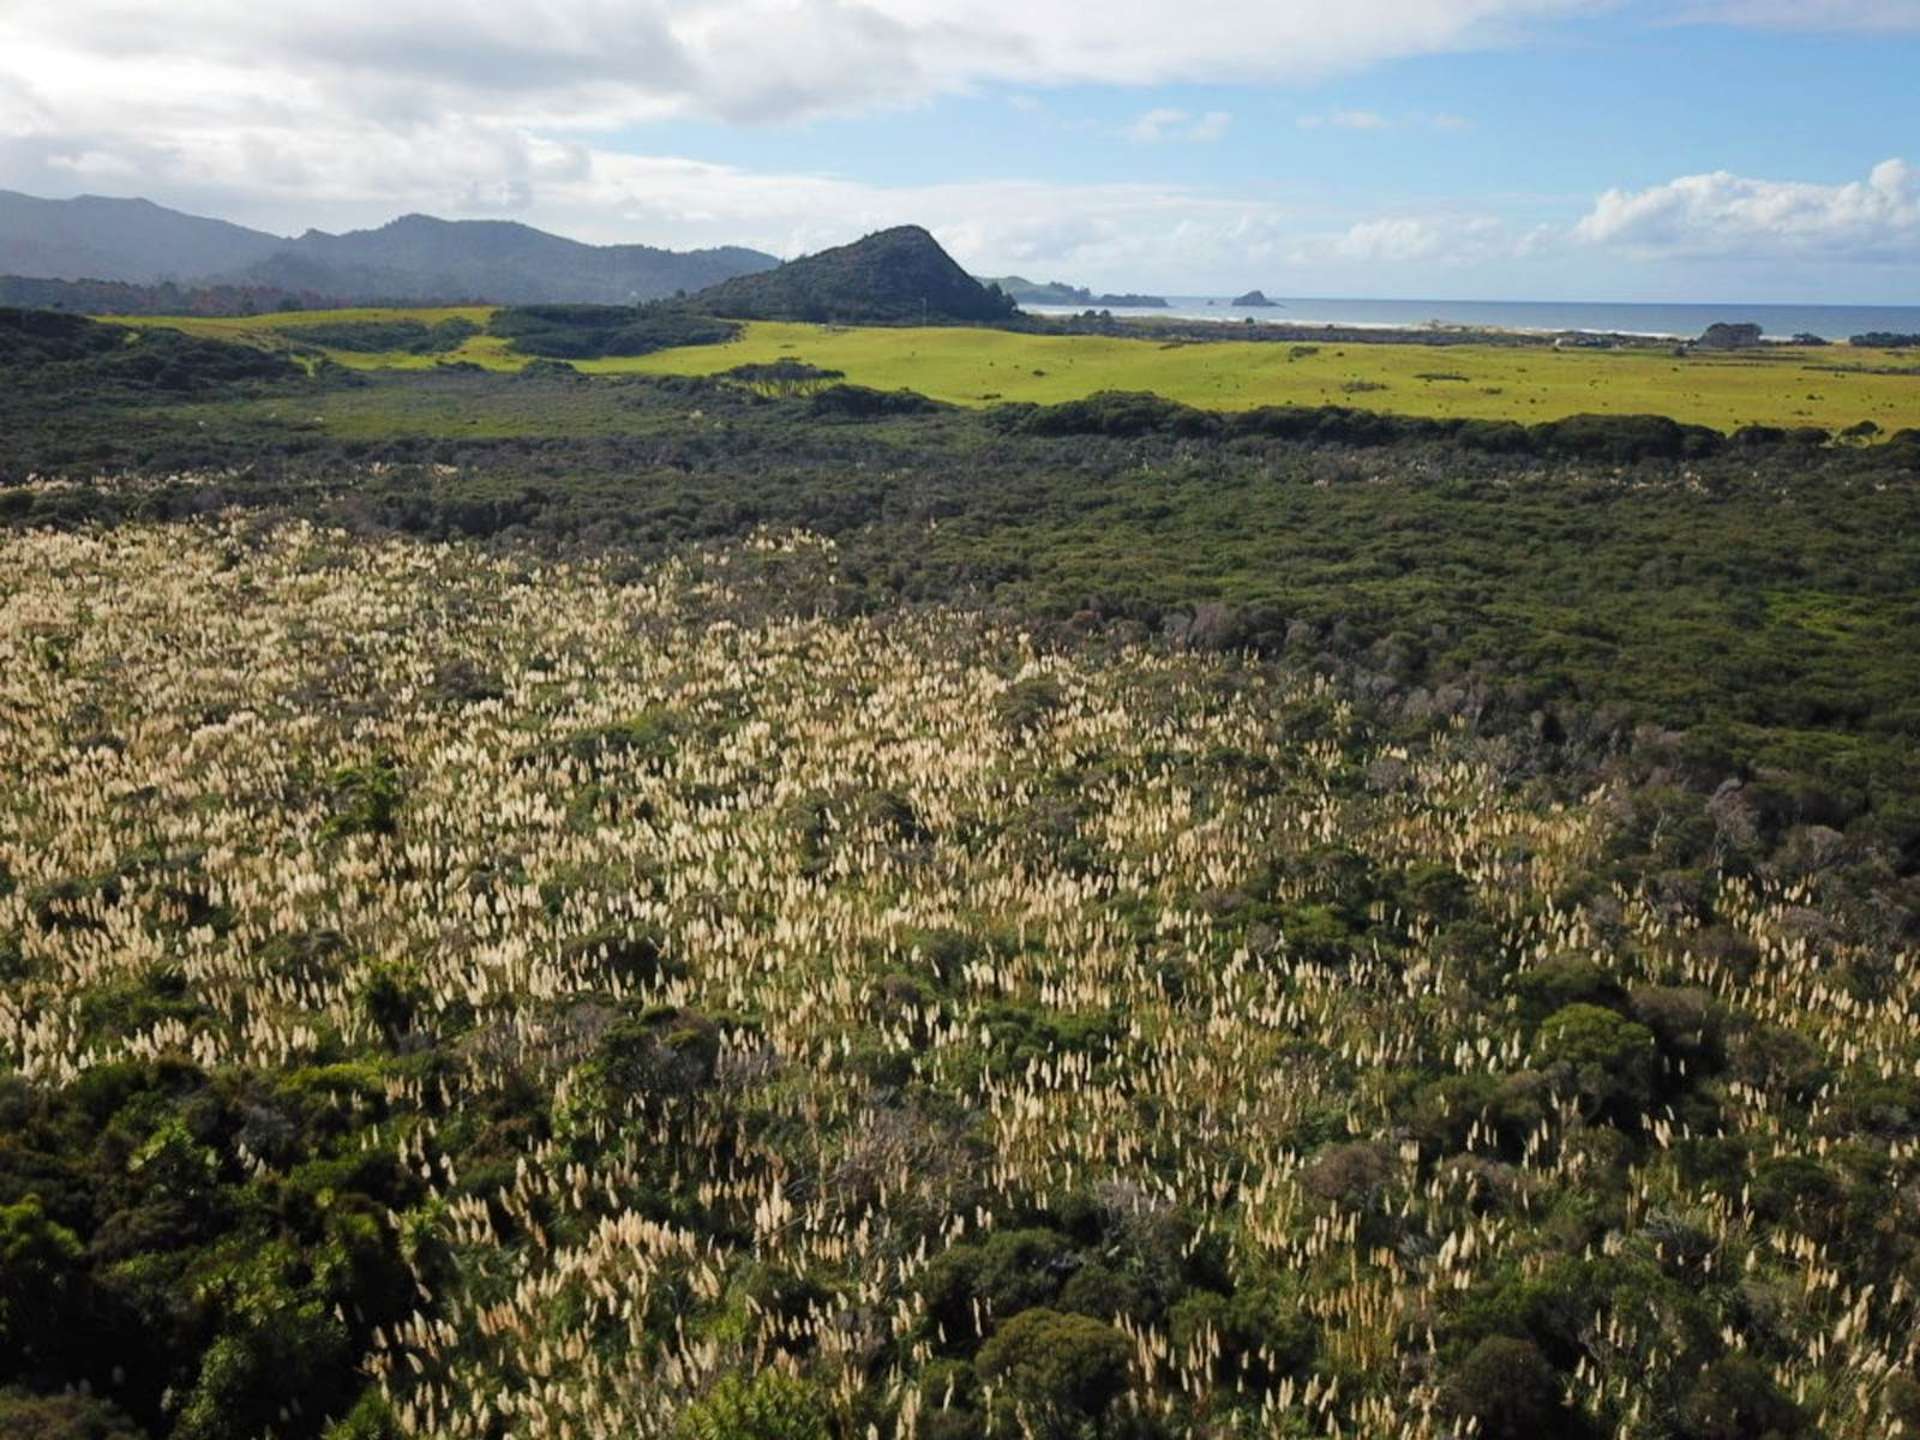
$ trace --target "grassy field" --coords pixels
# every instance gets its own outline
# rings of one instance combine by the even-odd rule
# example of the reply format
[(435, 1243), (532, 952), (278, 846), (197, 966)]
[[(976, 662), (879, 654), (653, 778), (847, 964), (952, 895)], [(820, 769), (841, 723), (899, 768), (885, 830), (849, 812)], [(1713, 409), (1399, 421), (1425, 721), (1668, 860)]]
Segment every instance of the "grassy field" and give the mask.
[[(484, 328), (495, 311), (493, 306), (463, 306), (457, 307), (373, 308), (367, 307), (320, 311), (300, 311), (248, 317), (159, 317), (125, 316), (103, 317), (113, 322), (138, 327), (165, 327), (212, 339), (247, 341), (272, 348), (310, 344), (300, 332), (317, 326), (365, 322), (417, 321), (429, 326), (450, 319), (465, 319)], [(443, 360), (465, 360), (495, 369), (515, 370), (527, 363), (525, 357), (510, 353), (507, 340), (482, 334), (469, 340), (456, 351), (446, 354), (416, 354), (405, 351), (359, 352), (320, 346), (337, 362), (351, 369), (430, 369)]]
[[(580, 362), (591, 373), (712, 374), (745, 364), (792, 358), (843, 372), (850, 382), (885, 389), (908, 388), (943, 401), (970, 406), (1006, 402), (1057, 403), (1107, 389), (1146, 390), (1201, 407), (1231, 410), (1267, 405), (1345, 405), (1412, 415), (1544, 421), (1579, 413), (1656, 413), (1728, 430), (1747, 424), (1815, 425), (1838, 430), (1869, 419), (1888, 432), (1920, 423), (1920, 365), (1898, 354), (1841, 348), (1766, 352), (1765, 356), (1675, 356), (1663, 349), (1557, 352), (1534, 348), (1376, 344), (1296, 345), (1266, 342), (1166, 343), (1132, 338), (1038, 336), (998, 330), (950, 328), (836, 328), (806, 324), (757, 323), (732, 344), (665, 351), (646, 357)], [(201, 335), (277, 344), (299, 340), (303, 327), (347, 320), (444, 320), (458, 315), (484, 324), (487, 308), (313, 312), (233, 319), (141, 319), (126, 323), (171, 325)], [(501, 339), (481, 335), (447, 355), (328, 352), (349, 367), (425, 369), (447, 359), (507, 370), (525, 363)]]
[(1682, 421), (1731, 428), (1748, 423), (1849, 425), (1871, 418), (1887, 430), (1920, 421), (1920, 374), (1886, 375), (1811, 369), (1834, 362), (1823, 352), (1794, 352), (1761, 360), (1676, 358), (1663, 351), (1566, 352), (1487, 346), (1453, 347), (1357, 344), (1312, 347), (1256, 342), (1163, 345), (1136, 339), (1034, 336), (993, 330), (903, 329), (829, 330), (820, 326), (758, 324), (732, 346), (663, 353), (618, 365), (658, 373), (711, 373), (742, 363), (792, 357), (845, 372), (850, 381), (884, 388), (905, 387), (953, 403), (980, 404), (1003, 400), (1055, 403), (1106, 389), (1150, 390), (1199, 407), (1230, 410), (1277, 404), (1345, 404), (1416, 415), (1540, 421), (1577, 413), (1663, 413)]

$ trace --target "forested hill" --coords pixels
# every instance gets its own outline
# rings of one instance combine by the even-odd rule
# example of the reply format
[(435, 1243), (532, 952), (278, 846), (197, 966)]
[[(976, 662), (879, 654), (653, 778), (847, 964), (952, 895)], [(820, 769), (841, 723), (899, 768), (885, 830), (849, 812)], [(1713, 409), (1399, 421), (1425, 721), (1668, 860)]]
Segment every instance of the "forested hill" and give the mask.
[(0, 274), (46, 279), (116, 281), (147, 284), (169, 279), (197, 279), (231, 274), (267, 257), (288, 242), (281, 237), (218, 220), (185, 214), (144, 200), (84, 196), (63, 200), (44, 199), (10, 191), (0, 191)]
[(312, 230), (251, 267), (242, 276), (251, 283), (367, 299), (468, 300), (507, 303), (632, 303), (699, 289), (777, 265), (775, 257), (737, 246), (680, 253), (639, 244), (594, 246), (556, 236), (510, 221), (448, 221), (417, 214), (404, 216), (374, 230), (335, 235)]
[(695, 295), (694, 303), (701, 312), (731, 319), (805, 321), (886, 324), (958, 322), (991, 323), (1016, 313), (1015, 303), (996, 288), (982, 285), (953, 260), (928, 231), (918, 226), (901, 226), (872, 234), (856, 242), (792, 261), (774, 270), (731, 280)]

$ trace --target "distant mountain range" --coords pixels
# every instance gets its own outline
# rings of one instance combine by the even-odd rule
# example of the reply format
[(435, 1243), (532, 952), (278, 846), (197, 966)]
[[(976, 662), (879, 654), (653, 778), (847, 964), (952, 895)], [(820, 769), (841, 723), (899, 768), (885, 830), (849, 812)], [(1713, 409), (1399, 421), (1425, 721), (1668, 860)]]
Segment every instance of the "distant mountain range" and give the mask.
[(238, 287), (356, 303), (387, 301), (481, 301), (511, 304), (566, 302), (625, 304), (695, 291), (778, 266), (776, 257), (738, 246), (681, 253), (638, 244), (595, 246), (559, 237), (510, 221), (444, 221), (423, 215), (407, 215), (375, 229), (334, 235), (313, 229), (293, 240), (164, 208), (149, 201), (86, 197), (54, 201), (0, 190), (0, 275), (61, 280)]
[(1017, 313), (1014, 297), (971, 276), (920, 226), (901, 226), (783, 264), (770, 255), (738, 246), (679, 253), (643, 245), (590, 246), (507, 221), (448, 221), (411, 214), (374, 229), (336, 235), (314, 230), (292, 239), (166, 209), (148, 201), (84, 197), (59, 202), (0, 190), (0, 303), (91, 313), (234, 313), (343, 304), (478, 302), (509, 306), (627, 305), (686, 296), (688, 312), (722, 318), (883, 324), (999, 322)]

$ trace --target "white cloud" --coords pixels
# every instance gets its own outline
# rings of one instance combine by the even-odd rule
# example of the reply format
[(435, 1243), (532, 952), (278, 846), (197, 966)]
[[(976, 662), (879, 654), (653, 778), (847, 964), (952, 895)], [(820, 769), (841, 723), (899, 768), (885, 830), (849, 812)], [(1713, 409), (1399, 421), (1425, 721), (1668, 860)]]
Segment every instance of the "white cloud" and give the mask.
[(1229, 198), (1177, 185), (989, 181), (884, 187), (822, 175), (780, 175), (673, 159), (598, 152), (587, 177), (548, 186), (544, 218), (566, 233), (612, 231), (620, 236), (667, 235), (679, 243), (745, 242), (786, 256), (815, 250), (889, 225), (924, 223), (962, 262), (980, 273), (1005, 273), (1037, 267), (1092, 283), (1124, 286), (1190, 284), (1203, 275), (1237, 276), (1250, 261), (1284, 262), (1313, 219), (1275, 201)]
[(1215, 142), (1224, 138), (1232, 123), (1231, 113), (1223, 111), (1209, 111), (1200, 117), (1187, 134), (1188, 139), (1199, 142)]
[[(910, 102), (989, 84), (1040, 87), (1085, 84), (1248, 83), (1306, 81), (1407, 57), (1516, 44), (1547, 23), (1616, 10), (1622, 0), (1133, 0), (1122, 6), (1000, 0), (628, 0), (348, 0), (319, 5), (203, 0), (165, 7), (147, 0), (7, 0), (0, 8), (0, 134), (153, 117), (169, 129), (187, 117), (351, 112), (398, 126), (449, 115), (554, 128), (610, 128), (672, 114), (761, 123)], [(1920, 30), (1920, 0), (1693, 0), (1691, 15), (1744, 24), (1890, 32)]]
[(1516, 247), (1500, 220), (1483, 216), (1402, 217), (1380, 219), (1356, 223), (1330, 241), (1331, 252), (1338, 257), (1370, 264), (1402, 265), (1420, 262), (1455, 264), (1479, 263), (1501, 253), (1516, 254)]
[(1170, 139), (1181, 139), (1198, 142), (1214, 142), (1224, 138), (1231, 124), (1232, 114), (1222, 111), (1210, 111), (1198, 117), (1182, 109), (1161, 107), (1149, 110), (1138, 117), (1121, 132), (1126, 138), (1139, 143), (1155, 143)]
[(1451, 133), (1461, 132), (1473, 128), (1473, 122), (1463, 116), (1445, 112), (1414, 116), (1397, 119), (1372, 110), (1346, 109), (1328, 113), (1303, 115), (1296, 120), (1296, 125), (1304, 130), (1340, 129), (1365, 132), (1374, 132), (1413, 127)]
[(1920, 171), (1896, 158), (1876, 166), (1865, 180), (1838, 185), (1745, 178), (1724, 171), (1683, 177), (1639, 191), (1610, 190), (1574, 228), (1575, 237), (1592, 245), (1616, 247), (1647, 257), (1718, 258), (1814, 258), (1912, 263), (1920, 259)]
[(1551, 254), (1565, 243), (1566, 233), (1563, 228), (1541, 223), (1531, 227), (1521, 235), (1514, 245), (1515, 259), (1528, 260)]
[(58, 153), (49, 156), (47, 162), (50, 167), (67, 172), (83, 179), (131, 179), (139, 176), (140, 172), (134, 162), (126, 155), (92, 150), (86, 151)]
[(324, 6), (209, 0), (169, 8), (128, 0), (10, 0), (0, 15), (0, 95), (18, 85), (66, 127), (154, 113), (169, 129), (196, 115), (277, 112), (286, 117), (345, 110), (398, 125), (449, 114), (566, 128), (609, 127), (676, 113), (761, 122), (912, 101), (988, 83), (1035, 85), (1301, 80), (1397, 58), (1510, 42), (1530, 23), (1603, 7), (1609, 0), (1219, 0), (1136, 0), (1121, 8), (997, 0), (738, 0), (476, 0), (454, 12), (440, 0), (335, 0)]
[(1145, 113), (1134, 120), (1123, 132), (1126, 137), (1140, 143), (1153, 143), (1165, 139), (1172, 127), (1184, 124), (1190, 117), (1186, 111), (1172, 108), (1156, 108)]
[(1339, 110), (1325, 115), (1308, 115), (1300, 117), (1297, 122), (1298, 128), (1313, 130), (1325, 128), (1333, 128), (1360, 131), (1379, 131), (1391, 128), (1393, 123), (1386, 117), (1372, 110)]

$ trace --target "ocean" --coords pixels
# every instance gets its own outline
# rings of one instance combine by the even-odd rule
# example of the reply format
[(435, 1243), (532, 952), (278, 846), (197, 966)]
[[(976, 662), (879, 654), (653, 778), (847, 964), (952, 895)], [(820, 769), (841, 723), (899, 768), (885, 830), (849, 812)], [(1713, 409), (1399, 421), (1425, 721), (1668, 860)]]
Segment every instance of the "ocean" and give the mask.
[[(1116, 316), (1173, 318), (1237, 322), (1248, 316), (1267, 322), (1416, 330), (1430, 325), (1545, 332), (1588, 332), (1693, 338), (1715, 322), (1758, 323), (1768, 338), (1788, 339), (1803, 332), (1834, 341), (1869, 332), (1920, 333), (1920, 306), (1851, 306), (1463, 301), (1278, 298), (1273, 308), (1237, 309), (1224, 297), (1169, 297), (1168, 308), (1113, 308)], [(1033, 314), (1078, 314), (1086, 307), (1031, 305), (1022, 307)]]

